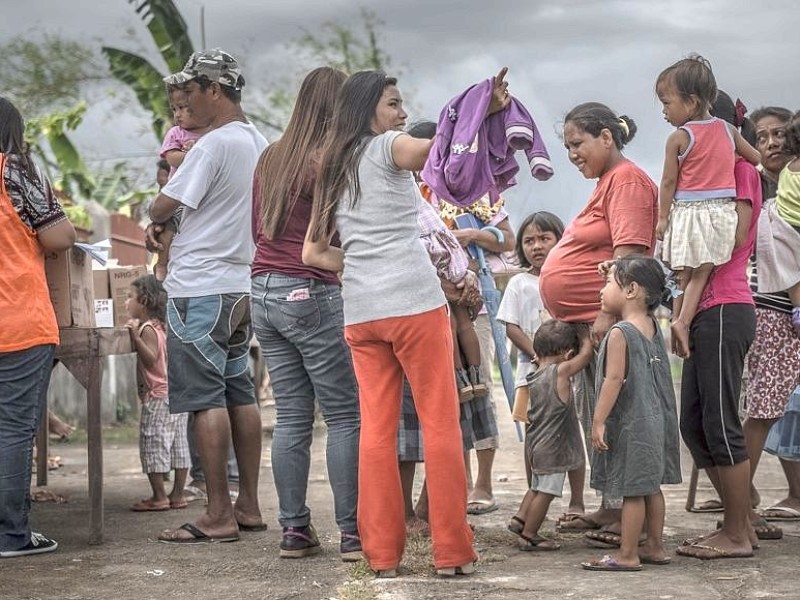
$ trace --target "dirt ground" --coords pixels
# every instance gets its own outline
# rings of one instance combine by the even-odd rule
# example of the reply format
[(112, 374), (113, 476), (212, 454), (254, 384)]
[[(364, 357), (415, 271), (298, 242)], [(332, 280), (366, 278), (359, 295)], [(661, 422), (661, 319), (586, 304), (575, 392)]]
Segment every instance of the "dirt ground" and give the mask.
[[(578, 534), (561, 535), (562, 550), (552, 553), (521, 553), (504, 527), (525, 491), (521, 449), (509, 418), (501, 418), (502, 445), (494, 469), (495, 491), (500, 507), (496, 512), (470, 519), (476, 527), (476, 546), (481, 558), (476, 575), (447, 581), (434, 577), (428, 540), (410, 538), (399, 579), (377, 581), (363, 563), (347, 566), (338, 560), (338, 534), (332, 514), (332, 500), (324, 468), (324, 428), (319, 428), (314, 447), (309, 503), (324, 549), (319, 555), (301, 560), (280, 560), (277, 553), (280, 536), (270, 462), (269, 433), (266, 429), (260, 488), (263, 514), (271, 529), (263, 533), (243, 533), (239, 543), (183, 546), (160, 544), (153, 540), (160, 530), (195, 519), (203, 509), (195, 503), (185, 510), (144, 514), (129, 512), (129, 505), (148, 494), (147, 480), (140, 472), (137, 447), (132, 437), (109, 431), (105, 452), (105, 491), (106, 543), (101, 546), (88, 546), (88, 509), (85, 444), (78, 441), (50, 446), (61, 457), (65, 466), (51, 473), (49, 490), (68, 497), (67, 504), (35, 503), (32, 514), (34, 528), (55, 538), (61, 547), (53, 554), (0, 561), (0, 600), (12, 600), (285, 599), (331, 600), (410, 599), (521, 599), (542, 598), (698, 600), (765, 599), (798, 599), (797, 558), (800, 554), (800, 523), (784, 523), (784, 540), (763, 542), (755, 558), (705, 562), (677, 556), (669, 566), (647, 567), (642, 572), (627, 574), (588, 573), (579, 569), (579, 562), (605, 553), (586, 546)], [(688, 514), (684, 509), (691, 462), (684, 453), (685, 484), (665, 487), (667, 502), (666, 542), (671, 550), (684, 538), (713, 528), (717, 514)], [(784, 496), (786, 487), (776, 459), (765, 456), (757, 478), (765, 507)], [(552, 533), (555, 518), (567, 507), (568, 496), (553, 503), (544, 533)], [(698, 501), (710, 498), (707, 481), (701, 479)], [(590, 491), (586, 497), (590, 508), (598, 502)], [(264, 414), (267, 423), (272, 417), (268, 407)]]

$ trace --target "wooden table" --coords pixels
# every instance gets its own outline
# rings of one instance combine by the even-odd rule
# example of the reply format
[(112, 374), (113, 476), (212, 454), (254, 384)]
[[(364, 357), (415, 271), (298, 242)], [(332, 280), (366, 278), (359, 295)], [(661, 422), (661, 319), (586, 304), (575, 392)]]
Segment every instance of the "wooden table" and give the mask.
[[(86, 390), (87, 394), (88, 474), (90, 509), (90, 544), (103, 544), (104, 524), (103, 477), (103, 446), (101, 420), (101, 386), (102, 372), (101, 359), (106, 356), (124, 354), (133, 352), (129, 330), (125, 328), (70, 328), (60, 328), (61, 343), (55, 355)], [(38, 452), (37, 457), (37, 486), (47, 485), (48, 472), (47, 468), (48, 444), (47, 405), (37, 435)]]

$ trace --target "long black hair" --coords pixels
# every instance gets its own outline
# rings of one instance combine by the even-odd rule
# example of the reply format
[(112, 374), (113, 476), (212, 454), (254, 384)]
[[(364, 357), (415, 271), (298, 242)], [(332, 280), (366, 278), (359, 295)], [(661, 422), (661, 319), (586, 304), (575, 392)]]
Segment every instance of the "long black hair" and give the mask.
[(372, 122), (379, 102), (386, 88), (397, 84), (397, 80), (379, 71), (361, 71), (350, 76), (343, 84), (336, 98), (332, 120), (321, 155), (319, 175), (315, 186), (311, 238), (315, 241), (333, 234), (335, 217), (340, 200), (346, 191), (351, 195), (351, 207), (357, 203), (361, 192), (358, 170), (360, 160), (369, 139), (376, 135), (372, 130)]
[(24, 139), (24, 121), (19, 111), (8, 99), (0, 96), (0, 153), (15, 156), (17, 163), (22, 169), (31, 181), (40, 182), (38, 170), (30, 156), (29, 148)]

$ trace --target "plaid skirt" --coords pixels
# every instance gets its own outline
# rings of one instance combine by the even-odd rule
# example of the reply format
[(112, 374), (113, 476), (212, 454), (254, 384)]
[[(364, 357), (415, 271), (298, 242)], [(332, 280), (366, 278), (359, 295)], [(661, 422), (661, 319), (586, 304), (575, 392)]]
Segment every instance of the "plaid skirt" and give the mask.
[(662, 249), (662, 258), (672, 269), (693, 268), (706, 264), (720, 265), (729, 261), (733, 250), (738, 219), (734, 200), (726, 198), (696, 201), (675, 201), (672, 206), (668, 228), (665, 233)]
[[(498, 436), (498, 431), (490, 396), (478, 398), (460, 404), (460, 423), (462, 435), (462, 445), (465, 452), (474, 449), (475, 442)], [(404, 462), (424, 462), (424, 452), (421, 425), (415, 409), (413, 397), (408, 382), (404, 380), (402, 406), (398, 431), (398, 460)]]

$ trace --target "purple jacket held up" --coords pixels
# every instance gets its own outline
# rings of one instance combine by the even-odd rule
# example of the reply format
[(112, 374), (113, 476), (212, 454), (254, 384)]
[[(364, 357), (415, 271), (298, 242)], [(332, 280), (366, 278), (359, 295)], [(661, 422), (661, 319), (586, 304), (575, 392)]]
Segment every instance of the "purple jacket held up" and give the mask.
[(517, 150), (525, 151), (531, 173), (536, 179), (544, 181), (552, 176), (553, 170), (546, 147), (530, 114), (522, 104), (514, 98), (506, 109), (485, 117), (492, 96), (493, 80), (488, 79), (471, 87), (448, 103), (440, 114), (435, 141), (421, 176), (438, 197), (462, 207), (469, 206), (487, 193), (494, 203), (501, 192), (515, 184), (515, 176), (519, 169), (514, 155)]

